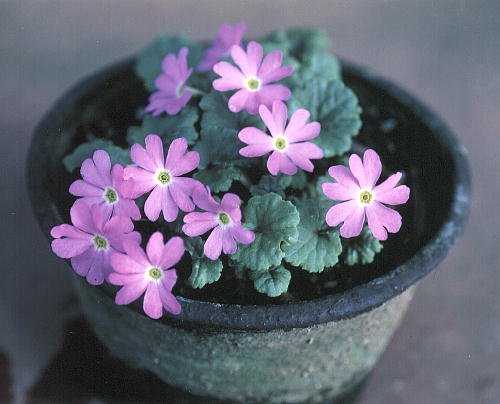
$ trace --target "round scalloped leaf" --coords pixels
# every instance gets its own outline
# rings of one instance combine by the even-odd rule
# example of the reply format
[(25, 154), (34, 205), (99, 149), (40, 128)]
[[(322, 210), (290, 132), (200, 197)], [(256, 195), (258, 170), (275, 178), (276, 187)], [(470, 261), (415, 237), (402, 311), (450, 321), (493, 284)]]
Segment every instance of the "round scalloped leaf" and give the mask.
[(200, 102), (200, 107), (203, 111), (201, 123), (201, 129), (209, 129), (214, 127), (219, 128), (233, 129), (238, 132), (245, 127), (251, 126), (258, 127), (262, 129), (263, 125), (259, 116), (260, 115), (251, 115), (244, 111), (237, 113), (231, 112), (228, 107), (228, 100), (231, 94), (212, 90), (211, 92), (203, 96)]
[(174, 139), (182, 137), (186, 138), (191, 145), (198, 136), (195, 125), (198, 120), (198, 113), (197, 109), (191, 106), (186, 106), (177, 115), (168, 115), (164, 114), (154, 117), (149, 114), (145, 116), (141, 126), (132, 126), (128, 128), (126, 139), (129, 145), (138, 144), (144, 145), (145, 137), (150, 134), (156, 134), (162, 138), (165, 145), (169, 145)]
[(161, 64), (165, 56), (172, 53), (176, 55), (182, 47), (189, 47), (188, 62), (189, 67), (196, 66), (201, 57), (202, 49), (201, 44), (195, 44), (190, 42), (185, 38), (181, 36), (168, 36), (164, 35), (156, 39), (138, 55), (135, 70), (136, 74), (142, 79), (147, 90), (152, 91), (156, 90), (154, 83), (156, 79), (162, 72)]
[(250, 244), (238, 246), (238, 251), (231, 257), (235, 260), (246, 267), (252, 270), (262, 271), (280, 265), (285, 253), (283, 249), (286, 245), (296, 243), (298, 235), (297, 226), (300, 220), (298, 212), (294, 205), (291, 202), (283, 200), (280, 196), (274, 193), (252, 197), (248, 202), (244, 210), (244, 217), (246, 221), (246, 227), (254, 231), (256, 236), (254, 242)]
[(300, 216), (300, 222), (298, 226), (298, 242), (284, 247), (285, 255), (285, 261), (295, 266), (300, 267), (309, 272), (321, 272), (326, 268), (334, 266), (338, 262), (338, 258), (342, 250), (342, 246), (338, 230), (329, 228), (325, 221), (325, 216), (331, 204), (329, 201), (319, 198), (298, 201), (297, 206)]
[(112, 165), (118, 163), (124, 166), (128, 165), (132, 163), (130, 156), (129, 150), (120, 147), (108, 140), (98, 139), (94, 139), (94, 140), (80, 144), (74, 149), (72, 153), (63, 158), (63, 164), (68, 172), (73, 172), (73, 170), (81, 166), (84, 160), (88, 158), (92, 158), (93, 154), (96, 150), (104, 150), (109, 154)]
[(361, 121), (360, 117), (361, 111), (356, 95), (340, 81), (331, 81), (321, 78), (315, 78), (305, 83), (304, 87), (295, 91), (293, 96), (288, 103), (292, 111), (294, 111), (300, 108), (304, 108), (310, 111), (312, 121), (319, 121), (321, 125), (321, 131), (319, 136), (311, 141), (322, 148), (326, 157), (343, 154), (350, 149), (353, 136), (357, 135), (361, 126)]
[(195, 237), (193, 238), (188, 238), (185, 243), (186, 249), (190, 254), (192, 258), (192, 272), (187, 281), (188, 285), (194, 288), (201, 288), (208, 284), (218, 281), (222, 273), (223, 265), (220, 259), (212, 260), (203, 255), (204, 241), (199, 237)]
[(368, 264), (373, 262), (376, 254), (380, 252), (383, 248), (383, 244), (379, 240), (374, 237), (368, 227), (366, 225), (358, 237), (350, 238), (342, 238), (343, 250), (343, 260), (346, 265), (353, 266), (359, 264)]
[(282, 266), (270, 270), (262, 271), (250, 271), (248, 276), (253, 280), (255, 289), (259, 292), (265, 294), (270, 297), (277, 297), (287, 291), (291, 277), (291, 273)]
[(210, 187), (213, 192), (224, 192), (228, 191), (234, 181), (240, 179), (242, 174), (241, 170), (236, 167), (228, 166), (230, 167), (215, 167), (208, 169), (199, 170), (194, 174), (194, 178), (201, 182), (201, 183)]

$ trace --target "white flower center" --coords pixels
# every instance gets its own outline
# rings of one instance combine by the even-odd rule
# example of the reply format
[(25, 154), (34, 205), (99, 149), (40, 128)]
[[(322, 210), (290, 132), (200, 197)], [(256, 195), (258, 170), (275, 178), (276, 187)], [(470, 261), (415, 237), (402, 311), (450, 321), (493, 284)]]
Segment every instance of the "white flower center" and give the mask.
[(159, 170), (155, 175), (155, 179), (159, 185), (164, 186), (168, 185), (172, 180), (172, 177), (170, 172), (166, 170)]
[(359, 202), (364, 205), (370, 205), (372, 202), (373, 198), (373, 194), (367, 190), (361, 190), (359, 194)]
[(276, 150), (281, 151), (285, 150), (287, 147), (287, 141), (285, 137), (279, 136), (274, 139), (274, 145), (276, 149)]
[(147, 275), (151, 280), (156, 281), (160, 280), (163, 276), (163, 271), (159, 268), (155, 267), (151, 267), (147, 272)]
[(103, 196), (107, 204), (112, 205), (112, 204), (116, 204), (119, 200), (118, 194), (116, 190), (110, 187), (107, 187)]
[(255, 92), (260, 90), (261, 84), (259, 79), (253, 76), (251, 76), (247, 78), (245, 82), (245, 85), (249, 91)]
[(103, 250), (107, 251), (109, 247), (109, 245), (107, 239), (100, 235), (95, 235), (92, 239), (92, 241), (94, 244), (96, 250)]
[(228, 214), (224, 212), (220, 212), (217, 217), (220, 224), (224, 226), (226, 226), (230, 224), (231, 223), (231, 219), (229, 215)]

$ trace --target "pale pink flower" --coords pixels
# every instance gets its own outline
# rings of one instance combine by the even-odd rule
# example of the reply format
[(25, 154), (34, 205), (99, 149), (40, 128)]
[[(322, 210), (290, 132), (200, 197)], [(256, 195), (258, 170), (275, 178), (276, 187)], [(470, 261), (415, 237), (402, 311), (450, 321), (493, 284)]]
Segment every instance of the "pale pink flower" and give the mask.
[(70, 258), (73, 269), (79, 275), (86, 278), (89, 283), (95, 285), (101, 284), (108, 275), (111, 269), (110, 262), (110, 255), (117, 251), (123, 251), (123, 244), (126, 239), (140, 240), (140, 233), (132, 231), (134, 227), (130, 218), (123, 216), (115, 216), (108, 220), (104, 212), (100, 207), (95, 205), (91, 208), (82, 199), (76, 201), (70, 211), (71, 220), (73, 225), (63, 224), (52, 228), (51, 235), (54, 239), (51, 244), (53, 252), (61, 258)]
[(193, 69), (188, 69), (187, 60), (188, 48), (184, 47), (179, 52), (178, 57), (173, 54), (169, 54), (163, 59), (162, 66), (163, 73), (158, 76), (155, 81), (155, 87), (159, 90), (151, 95), (149, 99), (149, 104), (146, 109), (147, 112), (152, 112), (153, 117), (165, 112), (170, 115), (175, 115), (186, 105), (192, 96), (192, 91), (186, 88), (186, 82), (191, 74)]
[(115, 164), (111, 171), (111, 165), (110, 158), (107, 152), (103, 150), (98, 150), (93, 153), (93, 158), (86, 159), (82, 164), (80, 172), (82, 176), (83, 180), (77, 180), (70, 185), (69, 192), (73, 195), (82, 197), (81, 200), (88, 204), (88, 206), (96, 205), (100, 206), (107, 218), (119, 215), (129, 217), (134, 220), (139, 220), (141, 216), (139, 209), (133, 199), (129, 199), (133, 188), (133, 180), (123, 180), (123, 167), (119, 164)]
[(363, 161), (358, 155), (352, 154), (349, 160), (349, 168), (339, 165), (330, 167), (329, 173), (337, 182), (323, 184), (323, 193), (332, 200), (347, 201), (335, 205), (328, 210), (325, 221), (332, 227), (344, 222), (340, 230), (341, 237), (353, 237), (359, 235), (365, 221), (365, 213), (368, 220), (368, 225), (374, 237), (380, 240), (387, 240), (387, 231), (395, 233), (400, 230), (402, 219), (400, 213), (382, 204), (398, 205), (405, 203), (409, 197), (410, 189), (404, 185), (396, 186), (403, 175), (399, 172), (392, 175), (379, 185), (375, 186), (381, 174), (382, 166), (379, 156), (374, 150), (369, 149), (364, 152)]
[(239, 90), (229, 98), (228, 107), (233, 112), (238, 112), (244, 109), (251, 114), (256, 114), (260, 104), (265, 105), (270, 108), (274, 100), (288, 100), (291, 96), (291, 91), (285, 85), (271, 83), (282, 79), (292, 74), (294, 68), (290, 66), (281, 66), (283, 53), (277, 50), (269, 52), (263, 60), (263, 48), (259, 43), (252, 41), (248, 44), (246, 53), (240, 46), (234, 45), (231, 49), (232, 60), (238, 65), (239, 69), (224, 61), (215, 64), (213, 71), (222, 77), (213, 81), (213, 87), (219, 91)]
[(249, 145), (239, 150), (240, 154), (246, 157), (257, 157), (272, 152), (267, 161), (267, 166), (270, 173), (275, 176), (279, 171), (292, 176), (297, 172), (297, 166), (308, 172), (312, 172), (314, 167), (310, 159), (318, 159), (323, 157), (323, 151), (316, 144), (307, 141), (318, 136), (320, 132), (320, 124), (316, 122), (307, 123), (311, 113), (304, 109), (299, 109), (293, 113), (287, 127), (287, 107), (282, 101), (273, 101), (272, 112), (264, 105), (259, 106), (259, 114), (272, 135), (267, 134), (255, 127), (248, 127), (241, 130), (238, 135), (239, 139)]
[(156, 319), (161, 317), (164, 309), (173, 314), (181, 313), (181, 307), (172, 292), (177, 279), (176, 270), (172, 267), (178, 263), (184, 253), (184, 243), (180, 237), (173, 237), (164, 245), (163, 236), (160, 232), (154, 232), (148, 241), (145, 253), (137, 240), (125, 240), (124, 245), (125, 254), (115, 252), (111, 257), (111, 264), (114, 272), (109, 273), (109, 283), (124, 286), (116, 293), (115, 302), (120, 305), (126, 305), (136, 300), (145, 292), (143, 303), (143, 310), (150, 317)]
[(191, 178), (181, 176), (195, 169), (199, 163), (199, 154), (193, 151), (185, 153), (188, 145), (185, 138), (176, 138), (170, 145), (165, 160), (162, 140), (158, 135), (150, 134), (145, 139), (146, 149), (138, 144), (134, 144), (131, 149), (131, 159), (139, 167), (129, 166), (124, 169), (124, 179), (134, 179), (133, 197), (135, 198), (151, 191), (144, 205), (144, 211), (150, 221), (156, 221), (162, 211), (166, 221), (171, 222), (177, 218), (179, 209), (185, 212), (193, 211), (194, 207), (191, 197), (194, 186), (199, 182)]
[(227, 56), (229, 56), (232, 45), (240, 45), (243, 36), (246, 29), (246, 23), (241, 22), (233, 26), (226, 24), (221, 25), (219, 29), (218, 34), (212, 43), (212, 46), (204, 51), (203, 59), (198, 67), (198, 71), (204, 72), (209, 70), (221, 59)]
[(204, 245), (204, 252), (207, 257), (213, 260), (217, 259), (220, 255), (222, 250), (225, 254), (234, 254), (237, 250), (236, 242), (244, 244), (249, 244), (253, 242), (255, 238), (255, 234), (251, 231), (244, 228), (241, 224), (240, 198), (231, 192), (224, 195), (220, 203), (217, 203), (210, 194), (210, 189), (204, 187), (200, 184), (193, 192), (193, 199), (197, 206), (207, 212), (195, 212), (187, 214), (184, 218), (184, 224), (183, 229), (184, 233), (191, 237), (195, 237), (205, 233), (210, 230), (214, 229), (209, 236)]

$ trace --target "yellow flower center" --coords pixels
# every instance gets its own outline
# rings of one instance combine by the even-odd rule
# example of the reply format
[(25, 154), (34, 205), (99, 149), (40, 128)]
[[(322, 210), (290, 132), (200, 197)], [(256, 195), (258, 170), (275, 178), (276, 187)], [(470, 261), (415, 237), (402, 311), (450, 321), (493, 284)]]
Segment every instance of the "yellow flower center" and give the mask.
[(277, 150), (283, 150), (287, 147), (287, 143), (286, 139), (282, 137), (279, 137), (275, 139), (274, 144)]
[(103, 237), (99, 235), (95, 235), (92, 240), (97, 250), (107, 250), (108, 248), (108, 244), (107, 240)]
[(361, 192), (359, 198), (360, 203), (365, 204), (367, 205), (371, 203), (373, 196), (369, 191), (365, 190)]
[(118, 195), (116, 191), (112, 188), (107, 188), (104, 197), (106, 200), (107, 204), (113, 204), (117, 202), (118, 202)]
[(253, 77), (251, 77), (247, 79), (246, 84), (247, 88), (252, 91), (257, 91), (260, 87), (260, 82), (257, 78)]
[(162, 185), (167, 185), (171, 180), (171, 176), (169, 172), (167, 171), (159, 171), (156, 178), (158, 182)]
[(148, 276), (153, 280), (157, 280), (161, 279), (163, 275), (162, 270), (156, 267), (151, 267), (148, 272)]
[(230, 219), (229, 215), (223, 212), (221, 212), (220, 214), (219, 212), (218, 218), (219, 222), (223, 225), (227, 225), (231, 223), (231, 219)]

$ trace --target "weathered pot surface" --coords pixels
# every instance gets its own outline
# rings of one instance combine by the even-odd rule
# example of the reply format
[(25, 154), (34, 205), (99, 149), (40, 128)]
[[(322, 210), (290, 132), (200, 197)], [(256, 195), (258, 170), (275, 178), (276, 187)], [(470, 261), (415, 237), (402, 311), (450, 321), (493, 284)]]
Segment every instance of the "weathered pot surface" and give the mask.
[[(140, 306), (124, 307), (115, 305), (109, 289), (92, 287), (75, 276), (74, 283), (85, 313), (96, 334), (111, 351), (133, 366), (150, 370), (169, 384), (197, 395), (241, 402), (292, 403), (314, 403), (346, 396), (359, 386), (372, 369), (403, 316), (414, 290), (413, 285), (442, 261), (461, 233), (467, 217), (470, 197), (470, 175), (465, 151), (441, 120), (417, 100), (399, 87), (372, 72), (349, 63), (344, 63), (344, 79), (358, 96), (366, 114), (383, 115), (386, 135), (361, 140), (376, 149), (390, 166), (404, 165), (412, 186), (412, 198), (416, 198), (413, 223), (418, 223), (410, 242), (403, 244), (397, 260), (381, 260), (383, 274), (342, 292), (306, 301), (272, 305), (246, 305), (222, 304), (179, 297), (183, 311), (178, 317), (166, 316), (162, 321), (152, 321), (141, 313)], [(28, 172), (39, 174), (27, 176), (33, 209), (47, 238), (52, 227), (64, 222), (61, 214), (68, 189), (60, 178), (62, 157), (79, 141), (69, 135), (61, 136), (79, 102), (98, 87), (107, 92), (119, 83), (133, 83), (132, 61), (128, 60), (97, 73), (68, 91), (51, 109), (35, 131), (28, 160)], [(122, 99), (130, 99), (134, 90), (124, 86)], [(404, 123), (404, 136), (394, 128), (395, 123)]]

